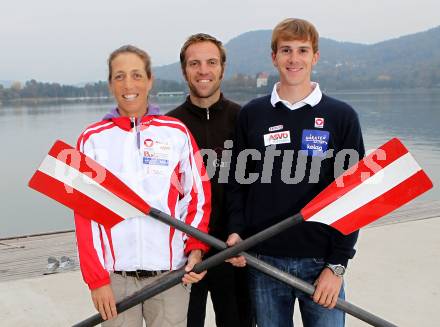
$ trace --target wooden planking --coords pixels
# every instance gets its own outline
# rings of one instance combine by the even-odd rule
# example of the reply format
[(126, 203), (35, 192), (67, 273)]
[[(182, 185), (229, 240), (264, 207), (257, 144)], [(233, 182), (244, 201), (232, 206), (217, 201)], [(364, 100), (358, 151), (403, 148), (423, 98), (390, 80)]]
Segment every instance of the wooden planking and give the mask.
[[(55, 257), (59, 260), (61, 256), (67, 256), (75, 260), (75, 265), (72, 270), (79, 270), (76, 243), (74, 232), (62, 232), (4, 239), (0, 239), (0, 281), (5, 281), (40, 276), (46, 271), (47, 262), (47, 258), (51, 256)], [(375, 222), (367, 227), (378, 227), (389, 224), (406, 222), (416, 220), (432, 218), (440, 216), (440, 201), (433, 201), (429, 202), (417, 202), (409, 204), (397, 210), (391, 214)]]
[(59, 260), (63, 255), (71, 258), (76, 262), (72, 270), (78, 270), (78, 263), (75, 236), (73, 232), (62, 233), (55, 233), (44, 235), (30, 236), (4, 239), (0, 241), (0, 281), (5, 281), (32, 277), (41, 276), (46, 272), (47, 262), (48, 257), (53, 256)]
[(372, 223), (369, 227), (375, 227), (383, 225), (413, 221), (438, 217), (440, 216), (440, 200), (435, 201), (425, 202), (420, 202), (410, 203), (400, 208), (388, 215)]

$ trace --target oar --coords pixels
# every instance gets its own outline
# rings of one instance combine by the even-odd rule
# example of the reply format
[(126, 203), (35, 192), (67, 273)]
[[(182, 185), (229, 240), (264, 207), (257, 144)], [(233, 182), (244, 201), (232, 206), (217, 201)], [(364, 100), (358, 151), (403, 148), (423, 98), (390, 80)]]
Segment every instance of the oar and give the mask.
[[(344, 233), (348, 234), (400, 206), (430, 188), (432, 184), (411, 156), (399, 141), (394, 139), (360, 162), (356, 167), (348, 171), (314, 199), (293, 219), (287, 219), (267, 231), (263, 231), (264, 239), (303, 220), (317, 221), (329, 224)], [(84, 216), (91, 217), (104, 225), (111, 226), (120, 221), (143, 213), (150, 214), (151, 208), (131, 190), (120, 182), (115, 176), (106, 171), (95, 162), (61, 142), (57, 142), (51, 150), (30, 182), (30, 186), (52, 197), (70, 207)], [(252, 237), (233, 248), (227, 250), (223, 256), (236, 254), (248, 246), (252, 246), (261, 241), (263, 237), (259, 234), (260, 239), (254, 238), (251, 244)], [(330, 221), (320, 221), (326, 218), (321, 213), (329, 210), (335, 220)], [(391, 198), (398, 200), (381, 207), (380, 203)], [(124, 201), (115, 201), (113, 193), (123, 197)], [(372, 205), (380, 209), (376, 214), (372, 214)], [(383, 177), (388, 175), (392, 178), (385, 178), (386, 183), (380, 183)], [(358, 194), (368, 199), (361, 200), (357, 199)], [(406, 192), (408, 184), (412, 185), (410, 192)], [(380, 160), (384, 152), (387, 160)], [(101, 179), (97, 182), (93, 175), (97, 175)], [(346, 204), (349, 208), (341, 207), (341, 203)], [(86, 173), (93, 176), (84, 177)], [(134, 207), (125, 202), (133, 203)], [(378, 166), (378, 160), (383, 162)], [(353, 201), (358, 206), (353, 206)], [(370, 183), (364, 183), (365, 179)]]
[[(366, 158), (359, 165), (348, 172), (327, 189), (332, 194), (336, 194), (335, 197), (340, 199), (342, 192), (333, 188), (340, 188), (345, 179), (346, 186), (352, 191), (360, 181), (352, 176), (356, 171), (363, 180), (369, 178), (372, 174), (363, 169), (366, 167), (374, 167), (375, 174), (382, 167), (374, 165), (374, 159), (378, 157), (385, 159), (388, 152), (388, 162), (382, 162), (382, 166), (385, 167), (390, 164), (399, 165), (405, 160), (410, 163), (402, 166), (402, 170), (408, 170), (411, 179), (411, 162), (414, 159), (409, 160), (404, 158), (399, 161), (394, 162), (399, 158), (407, 153), (400, 142), (393, 140)], [(244, 254), (248, 262), (248, 264), (271, 276), (288, 284), (310, 295), (314, 293), (314, 286), (286, 273), (279, 270), (253, 257), (248, 254)], [(216, 248), (221, 249), (226, 248), (226, 244), (192, 227), (187, 225), (156, 209), (152, 208), (149, 215), (211, 245)], [(339, 298), (336, 307), (374, 326), (394, 326), (394, 325), (358, 307)], [(423, 187), (430, 188), (430, 182), (421, 174), (422, 178), (416, 177), (413, 178), (413, 186), (403, 194), (395, 193), (394, 196), (404, 196), (399, 198), (399, 201), (407, 201), (411, 198), (422, 192)], [(397, 183), (395, 174), (389, 175), (387, 180), (382, 179), (380, 175), (375, 176), (376, 180), (370, 180), (367, 184), (379, 185), (388, 182), (388, 188)], [(155, 284), (142, 290), (142, 295), (137, 294), (135, 298), (141, 295), (144, 300), (155, 295), (158, 288)], [(364, 210), (364, 217), (364, 221), (370, 221), (375, 220), (369, 215), (365, 215), (368, 210)], [(168, 285), (170, 281), (169, 277), (164, 277), (164, 281), (158, 281), (159, 286), (162, 282)], [(121, 302), (125, 306), (127, 300), (129, 304), (132, 300), (128, 298)], [(422, 189), (416, 190), (415, 185), (422, 184)], [(274, 226), (275, 232), (278, 228), (283, 229), (282, 225)], [(395, 180), (394, 184), (390, 184), (390, 178)], [(89, 326), (86, 319), (85, 324), (77, 326)], [(100, 315), (96, 315), (93, 319), (100, 319)], [(368, 190), (374, 192), (375, 187)], [(374, 201), (375, 205), (378, 205), (379, 201)], [(260, 235), (254, 237), (259, 240)], [(399, 204), (394, 202), (395, 207)], [(388, 169), (387, 175), (391, 172)], [(361, 215), (357, 219), (361, 220)], [(409, 191), (410, 196), (406, 195)], [(294, 218), (288, 218), (287, 221)]]
[[(116, 307), (118, 314), (180, 283), (183, 276), (186, 273), (183, 268), (170, 272), (163, 275), (145, 287), (117, 303)], [(314, 286), (303, 281), (289, 274), (277, 269), (266, 263), (248, 254), (242, 253), (246, 258), (248, 264), (269, 275), (310, 295), (314, 293)], [(342, 299), (338, 299), (336, 307), (373, 326), (382, 327), (397, 327), (397, 326), (365, 310)], [(92, 316), (72, 326), (75, 327), (92, 327), (104, 321), (99, 313)], [(200, 272), (210, 268), (204, 261), (194, 266), (193, 271)]]
[[(289, 220), (296, 220), (300, 218), (300, 213), (274, 225), (263, 231), (258, 233), (231, 247), (227, 248), (196, 265), (193, 270), (198, 273), (211, 268), (221, 263), (225, 260), (269, 238), (290, 226)], [(124, 299), (117, 304), (117, 312), (120, 313), (180, 283), (182, 278), (185, 273), (184, 268), (167, 274), (157, 280), (134, 294)], [(360, 308), (338, 298), (337, 307), (374, 326), (387, 327), (396, 327), (395, 325)], [(263, 267), (267, 268), (271, 272), (270, 276), (283, 278), (296, 286), (297, 282), (292, 276), (275, 269), (266, 263)], [(94, 326), (104, 321), (99, 313), (95, 315), (79, 323), (74, 325), (74, 327), (85, 327)], [(164, 221), (170, 220), (179, 221), (159, 211), (152, 208), (150, 212), (151, 216), (160, 218), (159, 220)], [(194, 228), (198, 233), (195, 232), (201, 241), (211, 239), (208, 234), (203, 233)], [(310, 285), (305, 285), (302, 287), (309, 295), (313, 294), (314, 287)], [(172, 223), (173, 226), (185, 229), (187, 225), (181, 222), (178, 224)], [(254, 258), (254, 263), (262, 264)], [(247, 255), (252, 260), (253, 256)], [(214, 243), (219, 243), (217, 239)]]

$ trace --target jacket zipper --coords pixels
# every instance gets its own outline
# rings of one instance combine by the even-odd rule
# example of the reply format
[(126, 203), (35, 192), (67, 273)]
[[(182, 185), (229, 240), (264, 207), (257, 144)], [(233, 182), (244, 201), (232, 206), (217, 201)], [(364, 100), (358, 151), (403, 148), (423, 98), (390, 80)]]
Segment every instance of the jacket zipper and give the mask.
[(208, 121), (210, 119), (209, 112), (209, 108), (210, 107), (206, 108), (207, 118)]
[(136, 137), (137, 149), (140, 150), (140, 133), (137, 122), (136, 117), (130, 117), (131, 124), (131, 128), (132, 126), (134, 132), (136, 133)]
[[(140, 132), (138, 129), (137, 121), (136, 117), (130, 117), (131, 125), (135, 134), (135, 140), (137, 148), (137, 152), (139, 156), (140, 163), (142, 166), (142, 156), (140, 148)], [(142, 225), (140, 220), (138, 219), (137, 226), (138, 224), (138, 237), (139, 243), (138, 241), (139, 247), (138, 252), (139, 258), (139, 262), (138, 267), (135, 268), (137, 269), (141, 269), (143, 265), (142, 250)]]

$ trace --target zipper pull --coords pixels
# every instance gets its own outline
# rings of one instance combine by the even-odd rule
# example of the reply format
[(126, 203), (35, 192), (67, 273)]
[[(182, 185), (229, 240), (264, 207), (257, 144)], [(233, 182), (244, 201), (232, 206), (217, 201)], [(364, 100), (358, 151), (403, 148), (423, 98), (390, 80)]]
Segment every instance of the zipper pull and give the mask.
[(136, 135), (136, 139), (137, 147), (140, 151), (140, 132), (136, 123), (136, 117), (130, 117), (131, 122), (131, 126)]
[(209, 120), (209, 108), (206, 108), (207, 116), (207, 120)]

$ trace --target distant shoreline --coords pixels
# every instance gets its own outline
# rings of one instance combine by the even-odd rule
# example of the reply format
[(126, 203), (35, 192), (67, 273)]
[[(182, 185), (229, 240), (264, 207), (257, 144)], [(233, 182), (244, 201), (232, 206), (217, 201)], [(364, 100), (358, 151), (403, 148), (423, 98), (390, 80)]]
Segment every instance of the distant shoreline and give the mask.
[[(32, 105), (74, 103), (114, 103), (113, 96), (101, 96), (99, 97), (47, 97), (25, 98), (19, 98), (7, 100), (0, 100), (0, 106)], [(379, 94), (400, 93), (400, 92), (408, 94), (409, 93), (436, 92), (440, 92), (440, 87), (433, 87), (429, 88), (401, 88), (403, 89), (385, 88), (359, 89), (324, 89), (323, 91), (330, 94)], [(187, 95), (175, 97), (175, 96), (166, 97), (153, 95), (150, 97), (153, 103), (162, 103), (171, 104), (183, 102)], [(267, 94), (267, 93), (228, 92), (227, 92), (225, 92), (226, 96), (232, 99), (242, 99), (246, 98), (250, 99)]]

